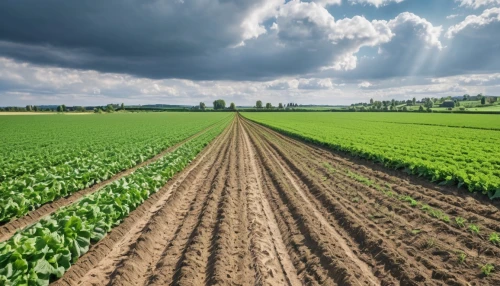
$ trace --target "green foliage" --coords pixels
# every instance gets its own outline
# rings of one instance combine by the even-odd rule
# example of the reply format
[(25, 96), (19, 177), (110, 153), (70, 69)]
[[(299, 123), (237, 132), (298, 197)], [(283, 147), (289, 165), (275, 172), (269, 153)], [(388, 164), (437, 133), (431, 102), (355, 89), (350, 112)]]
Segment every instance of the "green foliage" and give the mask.
[(236, 110), (236, 106), (235, 105), (232, 101), (229, 108), (231, 110)]
[(469, 227), (469, 231), (474, 234), (476, 234), (476, 235), (480, 233), (480, 229), (479, 226), (478, 226), (474, 224), (470, 224)]
[(106, 112), (111, 113), (115, 111), (115, 109), (113, 105), (112, 104), (108, 104), (105, 109)]
[(490, 276), (491, 272), (493, 272), (495, 269), (493, 265), (491, 264), (486, 264), (481, 267), (481, 273), (485, 276)]
[(458, 252), (457, 259), (460, 264), (464, 264), (466, 260), (467, 256), (464, 252)]
[(166, 155), (153, 163), (138, 169), (133, 173), (70, 205), (41, 220), (37, 223), (17, 233), (10, 239), (0, 244), (0, 280), (9, 285), (47, 285), (52, 281), (60, 277), (84, 254), (89, 250), (90, 245), (102, 239), (112, 228), (120, 223), (128, 214), (139, 206), (151, 195), (156, 192), (176, 173), (180, 171), (214, 138), (227, 126), (229, 120), (219, 122), (216, 126), (205, 133), (186, 143), (173, 152)]
[(404, 170), (405, 172), (426, 178), (438, 184), (462, 186), (471, 192), (481, 192), (493, 199), (500, 196), (500, 131), (500, 122), (495, 115), (428, 114), (424, 115), (407, 113), (392, 114), (382, 113), (364, 113), (360, 114), (344, 113), (242, 113), (245, 117), (272, 128), (280, 132), (337, 150), (380, 163), (386, 167)]
[(257, 100), (259, 101), (256, 101), (256, 108), (261, 109), (259, 108), (263, 108), (263, 104), (261, 100)]
[(494, 232), (492, 233), (491, 233), (489, 237), (489, 241), (495, 245), (500, 246), (500, 237), (498, 233)]
[(466, 224), (467, 220), (463, 218), (458, 216), (458, 217), (455, 218), (455, 221), (458, 227), (463, 228), (465, 227), (465, 222)]
[[(26, 117), (10, 117), (5, 119), (0, 127), (0, 132), (5, 136), (0, 144), (0, 222), (6, 222), (13, 218), (22, 216), (46, 203), (73, 193), (110, 178), (116, 173), (134, 166), (150, 158), (173, 145), (219, 121), (231, 119), (233, 115), (218, 113), (170, 113), (166, 114), (118, 114), (103, 117), (99, 116), (43, 116), (34, 121)], [(30, 136), (19, 136), (19, 130)]]
[(221, 110), (225, 109), (226, 105), (225, 101), (221, 99), (220, 99), (213, 101), (214, 110)]

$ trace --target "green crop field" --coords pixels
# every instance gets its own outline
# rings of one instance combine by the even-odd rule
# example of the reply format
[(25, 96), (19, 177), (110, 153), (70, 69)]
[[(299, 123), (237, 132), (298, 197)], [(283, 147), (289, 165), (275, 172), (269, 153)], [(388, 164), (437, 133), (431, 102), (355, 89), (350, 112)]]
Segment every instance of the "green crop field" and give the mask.
[(228, 114), (216, 113), (205, 114), (195, 113), (191, 114), (183, 113), (145, 113), (143, 114), (123, 114), (84, 116), (6, 116), (0, 118), (0, 133), (2, 137), (0, 148), (0, 222), (21, 216), (43, 204), (85, 188), (104, 180), (123, 170), (130, 168), (157, 154), (161, 151), (214, 124), (232, 116)]
[(500, 121), (497, 115), (420, 114), (354, 113), (242, 113), (245, 117), (279, 131), (358, 156), (379, 162), (389, 167), (403, 169), (409, 173), (425, 177), (442, 184), (454, 184), (467, 187), (470, 192), (483, 192), (493, 198), (500, 196)]
[(10, 239), (0, 243), (0, 285), (47, 285), (51, 279), (61, 277), (79, 257), (88, 251), (90, 245), (100, 240), (126, 216), (140, 205), (152, 194), (158, 191), (173, 175), (181, 170), (212, 140), (224, 130), (235, 115), (224, 113), (187, 114), (183, 113), (144, 114), (138, 114), (71, 117), (49, 116), (35, 119), (24, 116), (14, 116), (3, 119), (0, 129), (6, 140), (2, 141), (2, 162), (4, 166), (0, 205), (3, 221), (21, 215), (40, 205), (107, 178), (116, 172), (136, 164), (170, 146), (204, 130), (201, 134), (188, 141), (172, 152), (91, 194), (65, 207), (60, 208), (49, 216), (18, 232)]

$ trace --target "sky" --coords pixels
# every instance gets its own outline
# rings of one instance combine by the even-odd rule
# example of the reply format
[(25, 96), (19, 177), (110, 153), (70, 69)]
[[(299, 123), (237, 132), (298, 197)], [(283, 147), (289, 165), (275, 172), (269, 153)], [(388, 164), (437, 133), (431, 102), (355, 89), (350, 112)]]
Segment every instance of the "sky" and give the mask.
[(500, 96), (500, 0), (226, 0), (99, 0), (77, 1), (53, 0), (0, 1), (0, 106), (15, 106), (57, 104), (76, 105), (104, 105), (109, 103), (146, 104), (156, 103), (196, 105), (200, 102), (210, 103), (220, 98), (238, 105), (254, 105), (257, 99), (274, 104), (285, 103), (342, 105), (377, 100), (423, 98), (482, 94)]

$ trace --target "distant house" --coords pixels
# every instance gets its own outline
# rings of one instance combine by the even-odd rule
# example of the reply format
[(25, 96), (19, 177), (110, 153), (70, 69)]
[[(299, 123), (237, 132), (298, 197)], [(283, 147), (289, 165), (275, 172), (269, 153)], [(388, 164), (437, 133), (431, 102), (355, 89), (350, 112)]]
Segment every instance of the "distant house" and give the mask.
[(450, 108), (454, 108), (455, 106), (455, 102), (450, 100), (446, 100), (448, 101), (444, 101), (440, 106), (441, 107)]

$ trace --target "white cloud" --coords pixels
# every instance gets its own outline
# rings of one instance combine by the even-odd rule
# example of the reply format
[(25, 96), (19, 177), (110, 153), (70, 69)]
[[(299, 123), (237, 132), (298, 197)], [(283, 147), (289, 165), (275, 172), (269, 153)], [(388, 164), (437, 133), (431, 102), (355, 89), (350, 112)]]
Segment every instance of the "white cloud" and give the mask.
[(316, 4), (297, 1), (292, 1), (281, 7), (277, 20), (277, 24), (279, 28), (279, 40), (283, 45), (292, 49), (299, 47), (306, 53), (319, 56), (323, 55), (323, 59), (317, 58), (323, 62), (322, 68), (331, 68), (339, 70), (350, 70), (356, 67), (357, 58), (355, 55), (361, 47), (368, 46), (376, 46), (390, 41), (393, 35), (386, 21), (369, 21), (365, 18), (360, 16), (355, 16), (352, 18), (346, 18), (336, 21), (332, 15), (323, 7)]
[(250, 11), (241, 24), (243, 31), (243, 41), (249, 39), (258, 37), (262, 34), (267, 32), (266, 28), (262, 24), (264, 21), (276, 16), (277, 13), (280, 6), (281, 6), (286, 2), (283, 0), (269, 0), (262, 3), (257, 3), (254, 9)]
[(348, 1), (352, 3), (363, 4), (369, 4), (378, 7), (387, 5), (392, 2), (396, 3), (400, 3), (404, 1), (405, 0), (350, 0)]
[(366, 81), (359, 83), (358, 86), (360, 88), (368, 88), (372, 86), (372, 84), (370, 82)]
[(454, 14), (446, 16), (446, 19), (450, 20), (451, 19), (457, 18), (458, 17), (462, 15), (460, 14)]
[(323, 6), (323, 7), (331, 5), (341, 5), (342, 0), (312, 0), (312, 2), (317, 3), (319, 5)]
[(482, 6), (492, 5), (496, 5), (500, 4), (500, 0), (455, 0), (459, 2), (460, 2), (460, 6), (473, 7), (471, 8), (477, 9)]
[(492, 9), (487, 9), (480, 15), (470, 15), (466, 17), (463, 21), (449, 28), (446, 34), (446, 38), (452, 38), (458, 33), (468, 27), (479, 28), (477, 27), (485, 26), (491, 23), (496, 22), (500, 22), (500, 8), (490, 8)]
[(307, 90), (307, 89), (314, 90), (325, 90), (334, 88), (335, 84), (330, 80), (332, 79), (322, 79), (313, 78), (309, 79), (300, 79), (299, 82), (298, 89), (302, 89)]
[(424, 43), (425, 47), (430, 48), (435, 47), (439, 49), (443, 49), (441, 43), (439, 39), (442, 32), (442, 26), (434, 26), (428, 21), (412, 13), (405, 12), (400, 14), (394, 19), (389, 22), (389, 27), (397, 34), (398, 32), (408, 32), (408, 30), (402, 31), (402, 29), (408, 29), (409, 26), (413, 30), (412, 32)]

